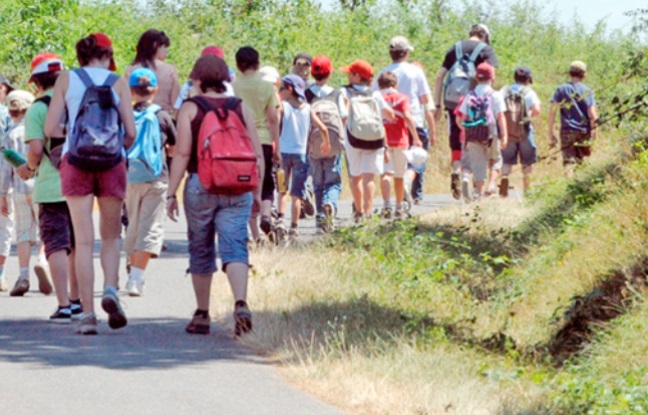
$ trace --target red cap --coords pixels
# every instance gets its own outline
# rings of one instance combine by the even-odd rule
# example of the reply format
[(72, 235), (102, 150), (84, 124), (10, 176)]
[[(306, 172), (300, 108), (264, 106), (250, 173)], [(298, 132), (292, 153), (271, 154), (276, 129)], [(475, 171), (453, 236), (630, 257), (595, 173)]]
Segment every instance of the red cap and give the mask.
[(52, 72), (63, 71), (63, 63), (61, 59), (58, 55), (51, 53), (41, 53), (32, 59), (31, 66), (29, 82), (33, 82), (33, 76), (45, 73)]
[(202, 50), (201, 55), (202, 56), (209, 54), (214, 55), (222, 59), (224, 59), (224, 54), (222, 48), (219, 47), (214, 45), (210, 45), (208, 46), (207, 46)]
[[(112, 42), (110, 38), (104, 33), (98, 32), (99, 33), (94, 33), (90, 35), (90, 36), (95, 38), (96, 44), (98, 47), (112, 50)], [(115, 63), (114, 58), (111, 58), (109, 69), (111, 71), (115, 71), (117, 68)]]
[(323, 75), (330, 74), (333, 70), (332, 64), (330, 59), (326, 56), (321, 55), (315, 57), (312, 62), (311, 67), (311, 75)]
[(341, 71), (348, 74), (353, 73), (357, 74), (364, 79), (369, 79), (373, 77), (374, 73), (373, 69), (370, 63), (364, 60), (356, 60), (348, 66), (341, 68)]
[(490, 80), (494, 80), (495, 76), (495, 71), (493, 66), (486, 62), (483, 62), (477, 66), (476, 71), (476, 78), (481, 81)]

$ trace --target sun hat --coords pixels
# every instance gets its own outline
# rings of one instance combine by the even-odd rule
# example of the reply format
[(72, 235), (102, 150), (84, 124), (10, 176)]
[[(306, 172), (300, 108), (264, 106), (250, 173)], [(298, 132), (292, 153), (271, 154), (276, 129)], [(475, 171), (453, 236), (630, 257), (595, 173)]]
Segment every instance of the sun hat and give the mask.
[(55, 54), (51, 53), (42, 53), (33, 58), (31, 65), (31, 70), (30, 75), (29, 82), (33, 82), (34, 75), (38, 75), (51, 72), (59, 72), (63, 70), (63, 62), (59, 56)]
[[(89, 35), (94, 38), (97, 46), (101, 48), (108, 49), (111, 51), (113, 51), (111, 40), (106, 34), (99, 32)], [(111, 57), (109, 69), (111, 71), (116, 71), (117, 68), (115, 63), (114, 58)]]
[(292, 87), (295, 93), (301, 98), (305, 99), (305, 87), (306, 89), (304, 79), (297, 75), (291, 74), (283, 77), (281, 82), (285, 85), (288, 85)]
[(35, 99), (34, 95), (27, 91), (23, 90), (14, 90), (8, 94), (6, 100), (7, 104), (7, 108), (12, 111), (20, 111), (27, 110), (31, 106)]
[(342, 67), (341, 70), (344, 73), (350, 74), (354, 73), (358, 75), (364, 79), (369, 79), (373, 77), (374, 73), (373, 68), (370, 63), (364, 60), (356, 60), (346, 67)]
[(331, 60), (327, 56), (319, 55), (314, 58), (312, 62), (311, 69), (311, 75), (323, 75), (330, 74), (334, 69), (332, 65)]
[(390, 44), (390, 50), (393, 51), (413, 51), (414, 49), (411, 45), (406, 37), (402, 36), (396, 36), (391, 39)]
[(139, 86), (144, 87), (157, 87), (158, 83), (157, 78), (154, 72), (148, 68), (141, 67), (134, 70), (131, 74), (129, 78), (129, 87), (137, 87)]
[(259, 69), (259, 74), (260, 72), (261, 79), (274, 85), (275, 84), (281, 79), (281, 77), (278, 71), (275, 67), (269, 66), (264, 66)]
[(207, 45), (201, 52), (201, 56), (203, 55), (210, 54), (214, 55), (222, 59), (224, 59), (224, 54), (223, 50), (219, 46), (213, 45)]
[(570, 71), (577, 71), (586, 72), (587, 70), (587, 66), (584, 62), (579, 60), (574, 60), (570, 65)]

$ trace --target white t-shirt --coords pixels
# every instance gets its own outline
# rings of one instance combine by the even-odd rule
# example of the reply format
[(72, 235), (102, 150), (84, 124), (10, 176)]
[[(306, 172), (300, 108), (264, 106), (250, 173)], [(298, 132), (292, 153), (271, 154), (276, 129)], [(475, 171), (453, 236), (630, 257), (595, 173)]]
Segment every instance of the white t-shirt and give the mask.
[[(317, 98), (323, 98), (327, 96), (332, 93), (335, 89), (328, 85), (320, 86), (316, 84), (312, 84), (306, 89), (311, 91)], [(348, 110), (344, 99), (343, 94), (339, 94), (337, 104), (339, 111), (340, 118), (344, 119), (348, 118)]]
[[(491, 99), (492, 108), (493, 114), (496, 118), (497, 115), (506, 111), (506, 106), (503, 95), (500, 91), (494, 91), (490, 85), (484, 84), (478, 84), (474, 90), (475, 94), (479, 97), (484, 97), (487, 93), (492, 92)], [(464, 115), (468, 115), (469, 111), (468, 106), (468, 101), (466, 98), (462, 103), (459, 111)]]
[(416, 66), (407, 62), (402, 62), (398, 63), (393, 63), (384, 68), (376, 77), (374, 83), (374, 88), (378, 90), (377, 80), (381, 73), (387, 71), (391, 71), (397, 76), (398, 80), (397, 91), (406, 95), (410, 98), (411, 111), (417, 127), (422, 128), (425, 126), (425, 111), (420, 101), (420, 97), (428, 95), (431, 103), (432, 101), (430, 88), (423, 70)]

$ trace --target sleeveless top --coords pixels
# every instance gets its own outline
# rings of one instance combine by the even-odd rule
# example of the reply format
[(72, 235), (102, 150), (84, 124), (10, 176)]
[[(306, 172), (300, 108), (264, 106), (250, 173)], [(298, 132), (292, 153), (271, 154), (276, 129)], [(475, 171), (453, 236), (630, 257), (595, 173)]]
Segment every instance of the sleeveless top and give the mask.
[(283, 102), (283, 111), (281, 127), (280, 144), (281, 152), (288, 154), (306, 154), (307, 150), (308, 138), (311, 122), (311, 110), (310, 105), (306, 104), (301, 108), (296, 108), (287, 102)]
[[(68, 113), (68, 118), (67, 129), (68, 133), (73, 131), (76, 118), (78, 114), (80, 105), (84, 95), (86, 88), (84, 84), (77, 74), (72, 69), (69, 73), (69, 84), (65, 96), (65, 101)], [(112, 72), (107, 69), (92, 67), (84, 67), (83, 70), (85, 70), (89, 76), (96, 85), (102, 85)], [(119, 94), (111, 87), (115, 104), (118, 107), (120, 101)], [(62, 151), (64, 155), (68, 150), (69, 143), (67, 139)]]
[[(156, 75), (158, 83), (158, 91), (153, 100), (153, 103), (161, 106), (163, 110), (171, 114), (174, 109), (174, 104), (179, 96), (180, 88), (177, 71), (174, 65), (162, 61), (156, 60), (155, 63), (155, 68), (149, 67)], [(142, 67), (142, 65), (138, 63), (134, 65), (128, 66), (125, 72), (126, 79), (129, 79), (131, 73), (136, 69)]]
[[(202, 111), (200, 107), (196, 105), (197, 107), (197, 113), (195, 117), (191, 122), (192, 144), (191, 153), (187, 168), (188, 173), (197, 173), (198, 169), (198, 139), (201, 125), (206, 113)], [(203, 96), (203, 98), (207, 100), (213, 108), (221, 108), (227, 101), (231, 99), (230, 97), (220, 98), (207, 97)], [(245, 127), (245, 120), (243, 114), (243, 110), (240, 102), (234, 111), (234, 112), (239, 118)]]

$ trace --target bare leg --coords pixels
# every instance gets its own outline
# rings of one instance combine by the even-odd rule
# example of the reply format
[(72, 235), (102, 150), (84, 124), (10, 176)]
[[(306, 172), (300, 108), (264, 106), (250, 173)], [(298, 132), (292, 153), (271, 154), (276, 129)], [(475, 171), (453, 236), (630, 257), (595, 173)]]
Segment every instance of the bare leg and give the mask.
[(114, 197), (102, 197), (98, 199), (100, 215), (100, 224), (101, 246), (100, 255), (101, 263), (104, 275), (104, 287), (111, 286), (116, 289), (118, 285), (120, 254), (119, 238), (121, 229), (122, 200)]
[(59, 306), (69, 306), (70, 303), (68, 293), (68, 256), (66, 250), (61, 250), (53, 253), (48, 257), (49, 266)]
[(19, 265), (20, 268), (28, 268), (29, 266), (31, 254), (31, 241), (24, 241), (26, 242), (21, 242), (17, 244), (17, 253)]
[(279, 208), (278, 212), (282, 214), (286, 213), (285, 212), (288, 199), (288, 193), (286, 192), (282, 193), (280, 193), (279, 198)]
[(75, 265), (75, 249), (73, 248), (67, 258), (68, 269), (69, 289), (69, 298), (74, 299), (79, 299), (79, 285), (76, 272)]
[(523, 166), (523, 187), (524, 191), (527, 191), (530, 187), (531, 176), (532, 170), (532, 166), (528, 165), (530, 166)]
[(394, 178), (394, 185), (395, 191), (396, 205), (398, 206), (402, 204), (404, 197), (404, 191), (405, 193), (404, 184), (404, 179), (402, 178)]
[(364, 200), (364, 212), (365, 216), (370, 216), (372, 212), (373, 199), (375, 195), (375, 185), (374, 180), (375, 174), (363, 174), (363, 182), (364, 192), (363, 196)]
[(205, 275), (192, 274), (192, 282), (195, 294), (197, 305), (197, 309), (202, 310), (209, 310), (210, 305), (211, 287), (213, 274)]
[(132, 267), (138, 268), (144, 270), (147, 268), (150, 258), (151, 260), (152, 254), (144, 251), (134, 251), (130, 257), (130, 263)]
[(390, 174), (383, 174), (381, 177), (381, 193), (382, 197), (385, 202), (386, 206), (389, 202), (390, 198), (391, 182), (392, 175)]
[(475, 184), (476, 191), (479, 196), (483, 196), (484, 190), (484, 181), (476, 181)]
[(66, 198), (73, 224), (75, 239), (75, 246), (76, 252), (74, 256), (74, 267), (78, 282), (80, 297), (85, 313), (89, 313), (94, 312), (94, 303), (93, 299), (94, 287), (93, 248), (94, 242), (94, 231), (92, 218), (93, 198), (92, 194), (85, 196), (75, 196)]
[(350, 178), (352, 182), (351, 184), (351, 188), (353, 196), (356, 212), (363, 213), (362, 203), (363, 197), (363, 193), (362, 176), (354, 176)]
[(247, 296), (248, 276), (249, 267), (246, 263), (229, 263), (226, 268), (226, 272), (235, 301), (246, 301)]
[(291, 223), (293, 225), (298, 223), (300, 216), (301, 212), (302, 198), (300, 197), (296, 197), (292, 196), (292, 200)]

